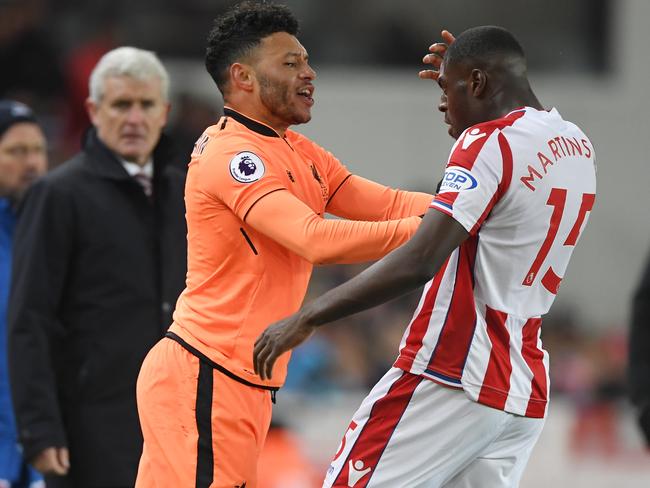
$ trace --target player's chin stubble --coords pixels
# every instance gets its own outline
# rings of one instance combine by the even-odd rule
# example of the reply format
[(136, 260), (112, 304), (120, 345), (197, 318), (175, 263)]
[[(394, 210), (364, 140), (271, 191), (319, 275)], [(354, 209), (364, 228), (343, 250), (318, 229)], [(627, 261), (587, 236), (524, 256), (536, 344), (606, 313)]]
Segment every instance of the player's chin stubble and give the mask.
[(312, 118), (308, 112), (306, 116), (299, 113), (299, 111), (293, 107), (291, 90), (286, 84), (280, 83), (275, 83), (266, 76), (262, 75), (258, 75), (258, 79), (260, 84), (260, 97), (262, 102), (270, 112), (290, 125), (302, 124), (307, 122)]

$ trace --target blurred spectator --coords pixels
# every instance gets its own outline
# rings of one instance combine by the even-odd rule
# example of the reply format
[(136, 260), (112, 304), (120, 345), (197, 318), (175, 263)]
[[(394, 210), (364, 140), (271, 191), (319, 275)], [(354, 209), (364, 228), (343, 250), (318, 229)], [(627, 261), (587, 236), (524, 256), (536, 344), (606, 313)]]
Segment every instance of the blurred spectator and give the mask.
[(50, 31), (54, 23), (49, 15), (49, 6), (47, 0), (0, 0), (0, 64), (2, 71), (0, 78), (0, 97), (20, 101), (30, 106), (39, 116), (39, 124), (48, 139), (48, 151), (51, 163), (60, 161), (61, 129), (61, 120), (66, 111), (63, 99), (64, 84), (60, 53), (59, 38), (55, 38)]
[(168, 116), (168, 75), (154, 53), (133, 48), (118, 48), (101, 58), (90, 78), (90, 98), (85, 102), (94, 126), (86, 135), (83, 151), (36, 183), (25, 198), (15, 236), (15, 258), (9, 313), (10, 368), (16, 415), (25, 455), (46, 476), (47, 488), (104, 486), (125, 487), (134, 485), (142, 441), (135, 404), (135, 383), (142, 359), (169, 326), (174, 302), (185, 284), (186, 254), (182, 173), (167, 164), (170, 158), (169, 141), (160, 134)]
[(650, 445), (650, 256), (649, 256), (638, 287), (634, 295), (629, 342), (629, 358), (628, 373), (630, 396), (638, 411), (638, 420), (648, 448)]
[(283, 388), (286, 391), (296, 391), (308, 394), (322, 394), (332, 390), (335, 386), (336, 375), (331, 374), (334, 360), (333, 343), (322, 337), (314, 337), (295, 350), (288, 367), (287, 379)]
[(203, 133), (206, 127), (213, 125), (219, 120), (223, 113), (223, 108), (213, 109), (212, 105), (189, 93), (181, 92), (177, 96), (174, 102), (173, 120), (169, 128), (168, 132), (178, 148), (178, 159), (176, 163), (183, 171), (187, 171), (187, 168), (194, 145), (197, 140)]
[(258, 471), (259, 479), (258, 488), (319, 488), (322, 484), (322, 474), (305, 455), (298, 439), (293, 435), (291, 431), (280, 422), (273, 420), (269, 429), (264, 446), (258, 462)]
[(12, 237), (16, 221), (15, 208), (30, 183), (45, 173), (47, 166), (46, 143), (45, 137), (31, 110), (25, 105), (10, 101), (0, 101), (0, 488), (35, 488), (42, 485), (41, 476), (24, 462), (18, 441), (10, 394), (9, 377), (7, 366), (6, 317), (11, 267)]
[(0, 3), (0, 66), (3, 66), (3, 72), (0, 78), (0, 96), (11, 96), (36, 103), (48, 101), (61, 95), (63, 87), (63, 79), (57, 49), (44, 28), (44, 19), (47, 12), (45, 0), (21, 0)]
[(89, 38), (73, 46), (65, 61), (65, 76), (66, 116), (64, 138), (64, 151), (68, 154), (76, 153), (80, 148), (79, 144), (85, 131), (91, 124), (88, 114), (84, 107), (84, 103), (88, 96), (88, 80), (93, 69), (104, 54), (117, 46), (118, 33), (117, 20), (114, 12), (107, 8), (101, 8), (91, 17), (99, 24), (92, 30)]
[(581, 395), (574, 396), (576, 411), (571, 432), (571, 449), (573, 454), (579, 457), (592, 456), (599, 456), (605, 459), (610, 459), (615, 455), (623, 455), (625, 446), (619, 427), (621, 401), (624, 397), (624, 375), (627, 348), (624, 334), (619, 330), (613, 329), (597, 336), (583, 337), (579, 346), (579, 355), (586, 364), (587, 374), (584, 378)]

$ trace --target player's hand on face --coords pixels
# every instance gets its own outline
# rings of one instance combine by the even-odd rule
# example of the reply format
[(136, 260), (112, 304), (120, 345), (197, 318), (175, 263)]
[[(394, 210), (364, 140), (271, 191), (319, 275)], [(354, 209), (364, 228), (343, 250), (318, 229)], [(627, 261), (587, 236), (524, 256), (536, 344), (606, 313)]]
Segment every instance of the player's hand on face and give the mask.
[(419, 77), (422, 79), (430, 79), (436, 81), (439, 75), (439, 68), (442, 63), (444, 55), (449, 45), (454, 42), (455, 38), (449, 31), (443, 30), (441, 33), (443, 42), (439, 42), (432, 44), (429, 48), (430, 53), (423, 57), (423, 63), (431, 65), (434, 69), (423, 70), (419, 72)]
[(253, 355), (253, 361), (255, 373), (259, 375), (262, 380), (271, 378), (274, 364), (279, 356), (305, 341), (314, 331), (314, 327), (306, 324), (300, 320), (299, 314), (295, 314), (287, 318), (277, 322), (268, 327), (258, 338), (255, 343)]

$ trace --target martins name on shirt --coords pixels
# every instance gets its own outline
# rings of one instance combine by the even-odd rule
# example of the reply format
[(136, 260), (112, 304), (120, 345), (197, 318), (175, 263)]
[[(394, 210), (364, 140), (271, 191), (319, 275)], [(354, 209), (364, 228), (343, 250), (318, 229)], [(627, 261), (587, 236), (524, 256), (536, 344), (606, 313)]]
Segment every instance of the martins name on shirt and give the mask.
[(525, 175), (520, 178), (521, 182), (532, 191), (535, 191), (535, 178), (540, 180), (549, 172), (549, 167), (553, 167), (555, 163), (564, 158), (571, 157), (583, 157), (588, 159), (592, 157), (593, 151), (588, 140), (584, 139), (579, 140), (574, 137), (557, 136), (547, 141), (548, 150), (544, 149), (545, 152), (539, 151), (537, 153), (538, 162), (527, 166), (528, 175)]

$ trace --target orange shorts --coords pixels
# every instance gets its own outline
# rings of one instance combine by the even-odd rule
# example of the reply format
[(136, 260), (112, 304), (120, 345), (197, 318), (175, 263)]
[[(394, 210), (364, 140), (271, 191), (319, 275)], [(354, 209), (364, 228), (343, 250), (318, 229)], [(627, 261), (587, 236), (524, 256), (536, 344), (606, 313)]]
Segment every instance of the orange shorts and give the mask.
[(265, 440), (271, 417), (271, 391), (245, 384), (186, 344), (187, 349), (174, 339), (167, 337), (156, 344), (146, 357), (139, 375), (137, 385), (137, 399), (139, 416), (144, 438), (144, 444), (137, 477), (136, 488), (194, 487), (199, 488), (229, 488), (238, 487), (255, 488), (257, 484), (257, 461)]

